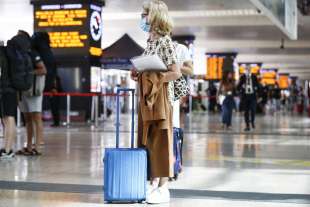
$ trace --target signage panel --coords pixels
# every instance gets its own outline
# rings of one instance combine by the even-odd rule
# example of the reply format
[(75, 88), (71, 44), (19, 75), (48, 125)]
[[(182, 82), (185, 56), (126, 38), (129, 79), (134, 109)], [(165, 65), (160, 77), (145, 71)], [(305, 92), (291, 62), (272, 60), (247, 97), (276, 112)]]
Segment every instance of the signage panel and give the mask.
[(277, 82), (277, 69), (262, 69), (261, 72), (261, 84), (268, 85), (275, 85)]
[(278, 84), (280, 89), (288, 89), (289, 87), (289, 74), (283, 73), (281, 74), (279, 74), (278, 77)]
[(224, 72), (234, 72), (234, 64), (237, 53), (207, 53), (207, 66), (206, 79), (209, 80), (221, 80)]
[(49, 33), (51, 42), (51, 46), (55, 55), (58, 56), (64, 56), (68, 55), (72, 56), (77, 55), (86, 55), (101, 56), (102, 51), (101, 48), (102, 21), (101, 14), (101, 7), (95, 4), (45, 4), (47, 5), (34, 4), (34, 31), (45, 31)]

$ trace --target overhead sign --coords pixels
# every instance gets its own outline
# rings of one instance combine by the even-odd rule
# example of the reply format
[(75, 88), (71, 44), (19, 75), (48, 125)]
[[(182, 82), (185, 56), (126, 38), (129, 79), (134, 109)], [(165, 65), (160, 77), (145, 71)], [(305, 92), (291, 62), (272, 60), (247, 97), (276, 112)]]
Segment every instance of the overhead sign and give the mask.
[(218, 80), (222, 79), (223, 67), (224, 57), (210, 56), (208, 57), (207, 58), (207, 70), (206, 79), (211, 80)]
[(288, 89), (289, 87), (289, 74), (287, 73), (282, 73), (278, 75), (278, 84), (280, 89)]
[(251, 67), (251, 73), (257, 75), (260, 73), (260, 68), (261, 70), (262, 63), (239, 63), (239, 73), (240, 75), (245, 73), (245, 69), (247, 65), (250, 65)]
[(102, 25), (101, 14), (97, 11), (93, 11), (90, 18), (90, 32), (93, 40), (95, 41), (99, 41), (101, 37), (102, 31)]
[(261, 84), (268, 85), (275, 85), (277, 82), (277, 69), (261, 69)]
[(34, 7), (34, 31), (45, 31), (49, 34), (51, 42), (50, 44), (56, 56), (77, 55), (86, 55), (101, 56), (102, 51), (101, 48), (102, 21), (101, 16), (101, 7), (94, 4), (43, 4), (45, 5), (35, 4)]
[(237, 53), (207, 53), (207, 66), (206, 79), (211, 80), (221, 80), (224, 72), (233, 72), (234, 70), (234, 64)]
[(264, 14), (292, 40), (296, 40), (298, 37), (297, 33), (298, 25), (298, 19), (297, 17), (298, 13), (297, 4), (297, 0), (249, 0)]

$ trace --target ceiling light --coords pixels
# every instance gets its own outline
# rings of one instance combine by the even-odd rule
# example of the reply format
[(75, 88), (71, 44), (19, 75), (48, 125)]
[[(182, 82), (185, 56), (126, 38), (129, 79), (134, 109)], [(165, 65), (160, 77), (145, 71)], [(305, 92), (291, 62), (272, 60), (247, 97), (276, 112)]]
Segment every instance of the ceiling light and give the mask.
[[(249, 16), (254, 16), (261, 15), (261, 14), (258, 10), (254, 9), (240, 9), (238, 10), (201, 10), (181, 11), (171, 11), (169, 12), (172, 18), (194, 18), (213, 17), (228, 17)], [(140, 18), (141, 14), (140, 12), (132, 12), (112, 13), (107, 13), (103, 12), (102, 15), (102, 19), (105, 20), (135, 20)]]

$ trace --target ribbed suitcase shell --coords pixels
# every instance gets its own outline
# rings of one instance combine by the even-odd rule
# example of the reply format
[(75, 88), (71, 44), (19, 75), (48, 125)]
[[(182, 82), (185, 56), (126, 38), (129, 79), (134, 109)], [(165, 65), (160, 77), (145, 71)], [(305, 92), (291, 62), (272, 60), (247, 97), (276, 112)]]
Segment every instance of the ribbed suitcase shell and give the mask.
[(117, 91), (117, 101), (116, 124), (116, 148), (106, 148), (105, 152), (104, 165), (104, 200), (108, 202), (143, 202), (146, 198), (146, 191), (147, 169), (147, 154), (144, 149), (134, 148), (134, 111), (133, 109), (131, 118), (132, 119), (131, 132), (131, 148), (119, 148), (119, 137), (120, 115), (119, 117), (120, 109), (120, 104), (119, 97), (121, 91), (128, 92), (132, 92), (132, 108), (134, 109), (134, 89), (118, 88)]
[(114, 148), (112, 149), (110, 148), (105, 150), (104, 171), (104, 200), (108, 202), (126, 201), (131, 202), (140, 202), (145, 200), (146, 194), (147, 163), (147, 158), (146, 151), (142, 149), (134, 149)]
[(174, 178), (177, 179), (180, 172), (181, 172), (182, 164), (182, 155), (183, 137), (183, 130), (180, 128), (175, 128), (174, 126), (173, 131), (173, 136), (174, 140), (173, 144), (173, 148), (175, 160), (174, 167)]

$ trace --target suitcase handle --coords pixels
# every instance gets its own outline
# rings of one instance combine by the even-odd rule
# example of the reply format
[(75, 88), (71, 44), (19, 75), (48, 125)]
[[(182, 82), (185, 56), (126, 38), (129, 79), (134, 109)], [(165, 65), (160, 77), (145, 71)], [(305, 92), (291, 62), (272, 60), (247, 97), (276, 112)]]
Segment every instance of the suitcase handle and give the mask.
[(123, 88), (117, 88), (117, 104), (116, 121), (116, 148), (119, 148), (119, 139), (120, 129), (119, 131), (120, 123), (120, 99), (119, 101), (120, 93), (121, 91), (126, 92), (132, 92), (132, 105), (131, 130), (131, 148), (134, 148), (134, 110), (134, 99), (135, 89)]

